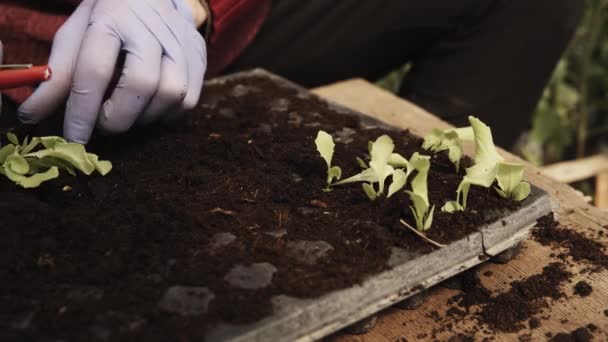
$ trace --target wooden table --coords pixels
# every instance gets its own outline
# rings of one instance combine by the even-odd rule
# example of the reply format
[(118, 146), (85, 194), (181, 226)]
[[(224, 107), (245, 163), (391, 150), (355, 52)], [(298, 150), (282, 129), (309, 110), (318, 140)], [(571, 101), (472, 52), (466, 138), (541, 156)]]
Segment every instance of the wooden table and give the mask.
[[(594, 335), (596, 341), (608, 341), (608, 318), (603, 311), (608, 309), (608, 272), (580, 275), (579, 273), (587, 265), (574, 263), (569, 269), (575, 275), (573, 283), (562, 287), (569, 300), (563, 299), (553, 303), (543, 312), (542, 316), (548, 316), (537, 329), (515, 333), (492, 332), (497, 341), (518, 340), (519, 336), (531, 334), (532, 340), (546, 340), (545, 333), (569, 332), (592, 323), (600, 328)], [(450, 125), (429, 113), (363, 80), (356, 79), (333, 84), (312, 90), (317, 94), (341, 104), (377, 118), (394, 126), (410, 129), (413, 133), (422, 136), (433, 128), (444, 128)], [(429, 316), (432, 311), (437, 311), (443, 317), (449, 306), (446, 300), (459, 292), (438, 286), (431, 290), (426, 302), (419, 309), (410, 311), (395, 309), (389, 309), (382, 313), (375, 328), (369, 333), (362, 335), (338, 335), (330, 339), (337, 341), (395, 341), (403, 337), (410, 341), (416, 341), (418, 336), (427, 333), (430, 337), (433, 330), (441, 327)], [(586, 203), (570, 186), (556, 182), (542, 175), (540, 170), (505, 151), (500, 151), (505, 157), (525, 164), (525, 178), (550, 193), (560, 223), (589, 236), (608, 224), (608, 212), (602, 211)], [(510, 282), (540, 273), (543, 267), (559, 259), (549, 256), (556, 251), (529, 240), (524, 242), (524, 251), (505, 265), (486, 263), (481, 266), (480, 272), (493, 271), (492, 277), (482, 277), (482, 284), (491, 290), (506, 291)], [(572, 284), (583, 279), (593, 286), (593, 294), (584, 298), (572, 294)], [(446, 340), (476, 323), (469, 320), (455, 323), (453, 330), (435, 336), (440, 340)], [(608, 233), (600, 242), (608, 246)], [(476, 339), (482, 340), (483, 335), (477, 334)], [(470, 155), (472, 146), (465, 147)]]

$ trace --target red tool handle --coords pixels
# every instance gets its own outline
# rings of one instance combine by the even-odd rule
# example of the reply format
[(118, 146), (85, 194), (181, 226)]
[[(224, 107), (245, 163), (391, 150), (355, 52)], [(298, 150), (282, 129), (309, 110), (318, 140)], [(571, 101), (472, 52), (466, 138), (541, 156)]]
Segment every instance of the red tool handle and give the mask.
[(33, 67), (22, 69), (14, 69), (0, 70), (0, 90), (3, 90), (21, 87), (31, 85), (35, 85), (43, 81), (50, 79), (51, 75), (51, 69), (47, 66), (31, 66)]

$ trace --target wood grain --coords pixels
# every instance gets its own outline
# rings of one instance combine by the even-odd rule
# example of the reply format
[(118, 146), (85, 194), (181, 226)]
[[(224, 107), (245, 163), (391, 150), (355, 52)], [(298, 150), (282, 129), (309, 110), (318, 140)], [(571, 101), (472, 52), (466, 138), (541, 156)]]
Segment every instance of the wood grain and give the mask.
[[(563, 289), (568, 295), (568, 299), (555, 302), (539, 316), (547, 317), (537, 329), (508, 334), (494, 331), (487, 335), (478, 334), (475, 339), (480, 340), (485, 336), (494, 336), (496, 341), (518, 340), (519, 336), (530, 335), (533, 340), (546, 340), (545, 333), (568, 332), (591, 323), (600, 328), (595, 334), (595, 341), (608, 341), (608, 318), (603, 311), (608, 309), (608, 272), (590, 274), (579, 274), (587, 265), (583, 263), (573, 263), (570, 271), (576, 274), (573, 283), (564, 285)], [(403, 100), (363, 80), (354, 79), (315, 89), (312, 91), (333, 101), (377, 118), (387, 123), (410, 131), (418, 135), (423, 135), (433, 128), (442, 128), (451, 127), (447, 123), (409, 102)], [(431, 340), (432, 330), (441, 328), (439, 324), (429, 317), (432, 311), (436, 311), (443, 317), (449, 306), (446, 301), (458, 292), (437, 286), (429, 291), (429, 298), (421, 308), (410, 311), (390, 309), (382, 313), (375, 329), (364, 335), (336, 335), (329, 339), (336, 341), (394, 341), (404, 337), (408, 341)], [(601, 230), (608, 234), (608, 212), (602, 211), (588, 204), (569, 186), (558, 182), (542, 175), (539, 169), (507, 152), (500, 151), (507, 158), (525, 164), (525, 175), (526, 179), (550, 193), (560, 222), (574, 230), (585, 233), (590, 237)], [(510, 282), (540, 273), (543, 267), (557, 259), (549, 256), (556, 251), (541, 245), (533, 241), (529, 240), (524, 242), (524, 251), (509, 263), (501, 265), (487, 263), (481, 266), (481, 273), (490, 270), (494, 274), (490, 277), (481, 276), (484, 286), (498, 292), (507, 291)], [(573, 294), (573, 285), (583, 278), (593, 286), (593, 292), (589, 297), (582, 298)], [(476, 323), (468, 320), (456, 323), (451, 331), (436, 335), (437, 340), (446, 340)], [(603, 238), (599, 242), (608, 246), (608, 238)], [(471, 145), (464, 148), (471, 154)]]
[(542, 167), (543, 174), (555, 180), (565, 183), (571, 183), (591, 178), (603, 172), (608, 172), (608, 154), (599, 154), (592, 156), (575, 160), (560, 162), (552, 164)]

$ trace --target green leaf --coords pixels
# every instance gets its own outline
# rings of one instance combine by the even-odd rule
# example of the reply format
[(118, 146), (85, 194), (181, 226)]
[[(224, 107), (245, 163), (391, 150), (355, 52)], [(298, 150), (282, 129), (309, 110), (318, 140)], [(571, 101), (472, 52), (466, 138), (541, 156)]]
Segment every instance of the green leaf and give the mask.
[(57, 167), (52, 167), (45, 172), (41, 173), (36, 173), (29, 177), (25, 177), (16, 183), (24, 188), (34, 188), (40, 186), (40, 184), (48, 180), (56, 178), (60, 175)]
[(467, 181), (466, 176), (461, 182), (457, 190), (457, 201), (463, 204), (461, 205), (464, 211), (465, 207), (466, 209), (468, 195), (471, 184), (471, 183)]
[[(327, 184), (331, 184), (331, 183), (335, 177), (335, 179), (340, 179), (342, 174), (341, 168), (337, 166), (332, 166), (328, 171), (328, 173)], [(100, 165), (99, 167), (101, 168), (102, 166)], [(111, 169), (111, 164), (110, 167)]]
[(456, 171), (457, 172), (459, 172), (460, 161), (462, 158), (463, 154), (463, 150), (461, 145), (453, 145), (448, 148), (448, 157), (450, 161), (454, 164)]
[(378, 179), (376, 174), (374, 170), (370, 168), (368, 168), (357, 174), (348, 178), (335, 183), (332, 185), (341, 185), (349, 183), (358, 182), (366, 182), (373, 183), (378, 182)]
[[(430, 156), (419, 155), (418, 153), (414, 153), (414, 154), (410, 160), (410, 164), (417, 172), (411, 183), (411, 187), (413, 192), (423, 198), (426, 204), (427, 208), (429, 204), (428, 199), (428, 189), (427, 184), (428, 172), (430, 168)], [(414, 172), (412, 171), (408, 170), (408, 172)]]
[(40, 142), (39, 139), (35, 138), (33, 138), (29, 143), (25, 143), (27, 142), (27, 137), (23, 145), (20, 150), (19, 153), (23, 155), (29, 153), (33, 150), (38, 146)]
[(469, 126), (465, 127), (457, 128), (450, 130), (453, 132), (457, 135), (460, 140), (465, 141), (473, 141), (475, 138), (473, 127)]
[(431, 228), (432, 225), (434, 212), (435, 206), (432, 206), (428, 214), (424, 223), (424, 227), (423, 230), (427, 230)]
[(11, 132), (7, 133), (7, 137), (10, 142), (15, 145), (19, 145), (19, 141), (17, 137), (14, 133), (9, 133)]
[(45, 148), (54, 148), (57, 144), (64, 143), (68, 143), (64, 138), (56, 136), (48, 136), (44, 137), (38, 137), (33, 139), (35, 139), (42, 143)]
[(523, 177), (523, 165), (503, 162), (497, 164), (497, 170), (496, 179), (500, 188), (506, 193), (507, 193), (509, 196), (516, 186), (522, 181)]
[(503, 162), (497, 164), (497, 172), (496, 177), (500, 189), (496, 189), (497, 191), (502, 197), (509, 198), (520, 201), (526, 198), (530, 192), (530, 186), (528, 183), (522, 182), (523, 176), (523, 165)]
[[(341, 168), (337, 166), (331, 166), (331, 162), (333, 157), (334, 152), (335, 144), (332, 137), (327, 133), (323, 131), (319, 131), (315, 140), (315, 142), (317, 149), (321, 156), (325, 160), (327, 167), (327, 184), (330, 185), (334, 179), (340, 179), (342, 174)], [(107, 165), (96, 165), (96, 169), (107, 172)]]
[(405, 191), (409, 196), (412, 203), (411, 209), (414, 215), (416, 223), (416, 228), (419, 230), (423, 230), (424, 228), (425, 215), (428, 209), (428, 200), (417, 194), (411, 191)]
[(462, 140), (472, 140), (474, 135), (472, 127), (463, 127), (465, 128), (449, 129), (444, 130), (434, 129), (424, 138), (423, 148), (436, 153), (444, 150), (448, 150), (448, 156), (450, 160), (455, 166), (458, 173), (460, 160), (463, 154)]
[(367, 169), (368, 167), (368, 165), (366, 164), (364, 160), (358, 157), (356, 157), (357, 164), (363, 169)]
[(466, 169), (466, 176), (464, 177), (468, 182), (470, 184), (481, 186), (486, 188), (492, 185), (496, 177), (497, 169), (497, 165), (490, 163), (479, 163), (481, 164), (476, 164)]
[[(89, 160), (94, 166), (96, 171), (103, 176), (104, 176), (112, 170), (112, 163), (108, 161), (100, 161), (97, 155), (96, 155), (92, 153), (87, 153), (87, 156)], [(341, 171), (339, 167), (335, 166), (338, 170), (333, 172), (339, 173), (339, 175), (341, 175)]]
[(426, 150), (430, 150), (436, 152), (446, 149), (444, 142), (445, 138), (445, 131), (440, 129), (433, 129), (426, 135), (425, 135), (422, 147)]
[(482, 186), (487, 188), (491, 186), (497, 174), (497, 164), (504, 159), (499, 155), (493, 142), (492, 134), (490, 128), (481, 121), (473, 116), (469, 116), (469, 120), (474, 134), (476, 149), (474, 161), (474, 165), (466, 169), (466, 175), (461, 182), (457, 190), (457, 201), (463, 209), (466, 208), (468, 193), (470, 185), (475, 185)]
[[(100, 161), (97, 155), (86, 152), (84, 145), (66, 142), (63, 138), (51, 136), (52, 137), (34, 137), (30, 141), (29, 137), (24, 138), (23, 145), (10, 144), (0, 148), (0, 173), (24, 188), (31, 188), (39, 186), (43, 182), (58, 177), (60, 167), (75, 175), (75, 168), (88, 175), (96, 170), (103, 175), (107, 174), (112, 168), (112, 164), (108, 161)], [(47, 149), (30, 152), (36, 149), (40, 143)], [(13, 135), (7, 135), (13, 143), (17, 138)]]
[(512, 199), (516, 201), (522, 201), (528, 197), (530, 193), (531, 189), (531, 187), (529, 183), (525, 182), (520, 182), (514, 189), (512, 193)]
[(319, 131), (315, 140), (316, 147), (321, 156), (325, 161), (328, 169), (332, 168), (331, 167), (331, 163), (333, 156), (334, 152), (335, 144), (331, 135), (324, 131)]
[(55, 166), (59, 169), (63, 169), (67, 171), (71, 176), (76, 176), (76, 169), (72, 165), (65, 161), (60, 159), (50, 157), (46, 157), (41, 159), (39, 159), (32, 157), (27, 157), (28, 162), (33, 171), (37, 173), (39, 170), (51, 168), (51, 167)]
[(391, 174), (394, 169), (388, 165), (388, 161), (394, 149), (394, 144), (391, 138), (387, 135), (381, 135), (372, 145), (372, 149), (370, 152), (371, 157), (370, 168), (374, 170), (377, 176), (379, 185), (378, 195), (382, 194), (384, 189), (384, 182), (387, 176)]
[(392, 153), (389, 158), (388, 163), (391, 166), (395, 168), (407, 168), (409, 164), (407, 160), (404, 157), (397, 153)]
[(53, 147), (24, 155), (27, 157), (33, 157), (40, 158), (51, 157), (63, 160), (68, 162), (76, 168), (87, 175), (90, 175), (96, 168), (95, 164), (92, 162), (83, 145), (75, 143), (57, 143)]
[(4, 163), (9, 155), (13, 154), (15, 152), (16, 146), (12, 144), (8, 144), (0, 148), (0, 164), (4, 164)]
[(441, 209), (442, 212), (453, 213), (457, 211), (462, 211), (463, 209), (462, 207), (458, 202), (454, 201), (447, 201)]
[[(428, 188), (427, 184), (428, 172), (430, 168), (430, 157), (414, 153), (410, 159), (409, 166), (417, 171), (417, 173), (411, 183), (411, 191), (407, 191), (408, 194), (413, 205), (409, 207), (413, 212), (416, 223), (416, 228), (421, 231), (427, 229), (426, 227), (429, 215), (433, 214), (429, 211)], [(408, 170), (408, 172), (412, 172), (412, 170)]]
[(395, 170), (394, 171), (392, 177), (392, 182), (389, 187), (387, 197), (390, 197), (395, 193), (405, 186), (407, 178), (407, 176), (403, 170), (399, 169)]
[(4, 164), (5, 166), (6, 167), (16, 174), (23, 175), (27, 174), (29, 172), (30, 168), (30, 167), (26, 159), (21, 156), (17, 154), (12, 154), (7, 158)]
[(377, 194), (372, 184), (368, 183), (363, 183), (362, 186), (365, 193), (368, 197), (372, 201), (376, 199), (378, 195)]
[(472, 116), (469, 116), (469, 121), (474, 132), (476, 149), (474, 160), (476, 164), (495, 164), (503, 159), (498, 153), (493, 142), (491, 129), (480, 120)]
[(452, 213), (457, 211), (461, 211), (465, 209), (456, 201), (449, 201), (445, 203), (445, 205), (440, 209), (444, 212)]
[(510, 197), (503, 191), (499, 188), (495, 188), (497, 187), (494, 188), (501, 197), (506, 199)]

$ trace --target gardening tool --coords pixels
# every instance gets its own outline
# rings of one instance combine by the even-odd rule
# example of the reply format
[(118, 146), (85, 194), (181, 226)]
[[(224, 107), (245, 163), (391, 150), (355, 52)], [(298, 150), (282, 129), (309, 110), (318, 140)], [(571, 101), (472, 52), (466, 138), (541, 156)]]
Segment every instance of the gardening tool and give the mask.
[(51, 70), (47, 65), (41, 66), (35, 66), (31, 64), (0, 64), (0, 90), (4, 90), (26, 86), (31, 85), (35, 85), (43, 81), (50, 79), (51, 75)]

